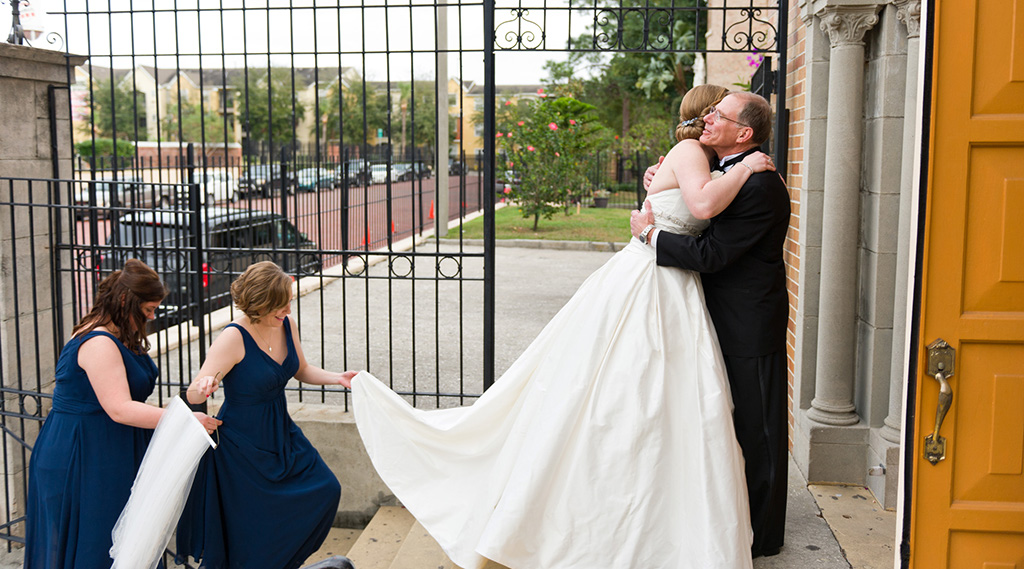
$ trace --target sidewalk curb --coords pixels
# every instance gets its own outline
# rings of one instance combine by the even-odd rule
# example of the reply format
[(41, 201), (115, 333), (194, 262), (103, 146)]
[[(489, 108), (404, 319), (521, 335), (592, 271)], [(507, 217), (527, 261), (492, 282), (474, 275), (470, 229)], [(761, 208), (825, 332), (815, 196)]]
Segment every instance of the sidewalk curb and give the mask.
[[(497, 247), (510, 247), (536, 249), (568, 250), (577, 251), (616, 252), (626, 247), (629, 243), (621, 242), (601, 242), (533, 239), (497, 239), (495, 242)], [(484, 243), (483, 239), (439, 239), (442, 244), (458, 245), (459, 244), (483, 247)]]

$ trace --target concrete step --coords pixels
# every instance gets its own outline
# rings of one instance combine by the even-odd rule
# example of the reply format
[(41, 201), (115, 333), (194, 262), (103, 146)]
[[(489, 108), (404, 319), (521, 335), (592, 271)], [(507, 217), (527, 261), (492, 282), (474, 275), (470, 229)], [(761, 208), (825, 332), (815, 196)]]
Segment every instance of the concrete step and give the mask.
[(403, 507), (381, 507), (360, 535), (347, 554), (357, 569), (389, 569), (402, 546), (405, 539), (416, 520)]
[(458, 569), (456, 565), (450, 560), (438, 544), (417, 520), (406, 536), (389, 569)]

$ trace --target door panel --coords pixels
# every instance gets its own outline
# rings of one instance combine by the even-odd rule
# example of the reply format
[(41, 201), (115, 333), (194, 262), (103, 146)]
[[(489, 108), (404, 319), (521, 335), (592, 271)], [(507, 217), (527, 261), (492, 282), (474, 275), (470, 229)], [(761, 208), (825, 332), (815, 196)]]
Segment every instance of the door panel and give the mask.
[[(921, 282), (921, 300), (915, 433), (911, 499), (910, 566), (919, 569), (1024, 569), (1024, 215), (1024, 0), (934, 0), (934, 42), (931, 46), (932, 100)], [(946, 458), (933, 465), (924, 459), (924, 438), (935, 431), (939, 382), (927, 374), (926, 346), (940, 337), (957, 350), (953, 376), (949, 379), (954, 397), (939, 434), (946, 439)]]

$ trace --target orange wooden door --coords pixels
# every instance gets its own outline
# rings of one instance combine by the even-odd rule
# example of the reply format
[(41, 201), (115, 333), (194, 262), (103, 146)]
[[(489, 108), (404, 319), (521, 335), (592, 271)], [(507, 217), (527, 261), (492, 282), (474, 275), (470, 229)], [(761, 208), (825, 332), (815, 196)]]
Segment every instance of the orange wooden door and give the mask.
[[(935, 0), (934, 5), (931, 128), (928, 158), (920, 322), (915, 433), (911, 503), (910, 561), (915, 569), (1024, 569), (1024, 0)], [(938, 433), (946, 439), (945, 459), (933, 464), (924, 459), (924, 438), (935, 430), (939, 382), (927, 374), (926, 346), (941, 337), (956, 350), (951, 407)]]

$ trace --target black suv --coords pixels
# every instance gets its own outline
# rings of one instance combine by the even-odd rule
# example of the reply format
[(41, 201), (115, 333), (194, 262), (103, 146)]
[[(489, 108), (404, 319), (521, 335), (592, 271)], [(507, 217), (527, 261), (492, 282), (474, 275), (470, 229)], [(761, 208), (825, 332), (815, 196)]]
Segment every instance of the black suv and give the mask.
[[(288, 274), (300, 276), (318, 273), (322, 268), (322, 259), (316, 244), (278, 213), (221, 207), (209, 207), (201, 212), (202, 241), (197, 241), (191, 230), (189, 213), (182, 211), (141, 211), (122, 216), (114, 222), (100, 268), (105, 272), (119, 269), (127, 258), (139, 258), (159, 273), (169, 291), (155, 322), (149, 326), (151, 331), (196, 318), (203, 313), (231, 304), (230, 282), (252, 263), (264, 260), (274, 261)], [(198, 268), (198, 280), (204, 302), (202, 312), (197, 310), (200, 293), (196, 288), (195, 247), (202, 244), (202, 259)]]
[(284, 175), (280, 164), (253, 164), (242, 171), (238, 184), (238, 190), (242, 195), (253, 194), (259, 197), (269, 197), (283, 190), (291, 194), (295, 193), (298, 182), (294, 172), (288, 171)]
[(352, 159), (339, 166), (335, 179), (334, 188), (342, 187), (343, 184), (349, 187), (368, 185), (370, 181), (369, 165), (365, 159)]

